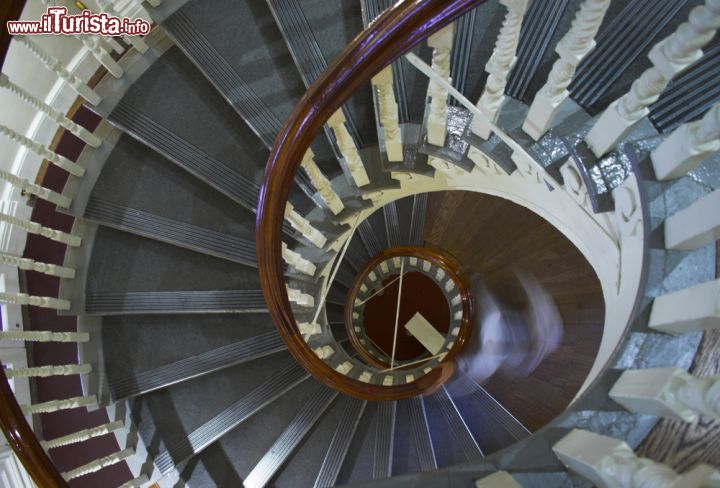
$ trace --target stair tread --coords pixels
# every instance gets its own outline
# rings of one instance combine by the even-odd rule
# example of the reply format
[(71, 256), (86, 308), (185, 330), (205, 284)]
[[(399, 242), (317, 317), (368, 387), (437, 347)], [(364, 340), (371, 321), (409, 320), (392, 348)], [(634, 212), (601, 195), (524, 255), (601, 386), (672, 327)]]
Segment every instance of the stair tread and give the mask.
[[(109, 116), (110, 121), (120, 126), (178, 164), (190, 165), (190, 172), (214, 171), (200, 175), (206, 180), (210, 179), (217, 186), (230, 183), (229, 178), (236, 184), (249, 182), (251, 186), (260, 182), (269, 151), (205, 78), (178, 48), (171, 48), (143, 74)], [(243, 190), (256, 194), (249, 189), (231, 187), (227, 191), (237, 199), (242, 197), (233, 193)]]

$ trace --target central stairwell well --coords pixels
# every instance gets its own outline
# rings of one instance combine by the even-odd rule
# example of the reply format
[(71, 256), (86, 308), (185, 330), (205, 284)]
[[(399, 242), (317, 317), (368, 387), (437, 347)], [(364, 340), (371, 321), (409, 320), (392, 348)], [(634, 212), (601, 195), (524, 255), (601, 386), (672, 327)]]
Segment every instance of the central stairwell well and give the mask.
[[(143, 52), (130, 48), (118, 61), (123, 77), (105, 77), (97, 84), (100, 148), (86, 147), (78, 161), (86, 174), (69, 177), (64, 193), (83, 244), (67, 251), (64, 265), (76, 269), (75, 280), (61, 279), (60, 295), (90, 340), (80, 344), (80, 363), (93, 365), (93, 374), (83, 374), (83, 391), (128, 420), (126, 461), (136, 484), (168, 486), (330, 486), (354, 483), (394, 486), (491, 486), (494, 480), (512, 486), (620, 486), (612, 473), (633, 475), (647, 467), (679, 480), (671, 469), (636, 457), (633, 452), (662, 415), (720, 414), (710, 395), (679, 395), (689, 404), (657, 406), (637, 385), (662, 383), (656, 368), (689, 369), (705, 329), (717, 326), (715, 261), (718, 122), (717, 81), (706, 81), (706, 97), (689, 96), (714, 59), (720, 9), (715, 1), (506, 0), (321, 2), (312, 0), (165, 0), (146, 7), (156, 25)], [(429, 194), (462, 191), (499, 196), (536, 213), (571, 241), (596, 274), (605, 307), (598, 347), (564, 411), (532, 433), (490, 390), (452, 369), (453, 360), (473, 334), (475, 303), (457, 263), (422, 251)], [(373, 273), (407, 268), (426, 273), (446, 295), (452, 322), (437, 353), (399, 369), (360, 348), (364, 336), (355, 300), (371, 299)], [(707, 391), (716, 386), (680, 372), (683, 388)], [(366, 264), (386, 252), (388, 259)]]

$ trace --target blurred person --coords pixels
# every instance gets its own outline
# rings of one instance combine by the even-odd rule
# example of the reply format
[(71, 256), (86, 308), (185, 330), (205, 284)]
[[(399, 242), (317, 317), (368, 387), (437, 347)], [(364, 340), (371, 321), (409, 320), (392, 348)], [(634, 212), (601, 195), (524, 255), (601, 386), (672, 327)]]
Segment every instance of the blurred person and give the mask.
[(524, 310), (518, 310), (504, 305), (478, 276), (473, 279), (473, 290), (475, 294), (476, 322), (476, 333), (456, 360), (456, 369), (468, 376), (478, 383), (482, 383), (499, 371), (508, 376), (526, 376), (536, 369), (543, 359), (556, 350), (562, 341), (563, 333), (563, 323), (553, 299), (534, 277), (523, 273), (515, 273), (527, 297), (528, 307)]

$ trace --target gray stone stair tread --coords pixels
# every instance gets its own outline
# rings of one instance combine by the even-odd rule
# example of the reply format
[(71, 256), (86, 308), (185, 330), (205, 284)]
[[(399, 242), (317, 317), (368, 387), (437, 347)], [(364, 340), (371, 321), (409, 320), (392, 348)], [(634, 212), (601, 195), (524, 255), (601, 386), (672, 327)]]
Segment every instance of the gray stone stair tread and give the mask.
[(170, 315), (105, 316), (102, 320), (102, 331), (105, 359), (110, 379), (126, 377), (139, 372), (147, 371), (245, 339), (277, 330), (267, 313), (244, 315), (240, 317), (213, 314), (181, 315)]
[[(266, 121), (257, 120), (257, 124), (266, 133), (274, 127), (274, 132), (270, 136), (271, 143), (281, 125), (304, 92), (305, 88), (270, 11), (265, 2), (226, 0), (205, 0), (190, 2), (165, 22), (170, 34), (179, 39), (182, 47), (188, 50), (196, 62), (202, 66), (202, 61), (211, 63), (218, 54), (231, 71), (214, 67), (214, 71), (205, 73), (212, 78), (222, 78), (227, 84), (226, 95), (232, 95), (233, 84), (240, 79), (272, 114)], [(186, 46), (184, 40), (193, 41), (198, 33), (203, 39)], [(246, 100), (239, 99), (238, 103), (249, 110)], [(264, 63), (257, 63), (258, 59), (262, 59)]]
[[(340, 52), (363, 28), (360, 2), (324, 2), (316, 0), (282, 0), (274, 3), (281, 18), (281, 29), (285, 28), (289, 34), (304, 43), (313, 43), (308, 39), (306, 31), (302, 30), (302, 36), (292, 29), (305, 29), (303, 25), (295, 19), (290, 23), (289, 18), (294, 16), (295, 6), (303, 14), (319, 49), (319, 53), (308, 46), (295, 46), (295, 54), (300, 56), (299, 69), (305, 72), (305, 85), (309, 86)], [(364, 86), (349, 99), (345, 106), (350, 111), (353, 123), (362, 145), (367, 145), (377, 141), (371, 90), (369, 84)]]
[[(256, 464), (264, 455), (298, 412), (300, 405), (309, 400), (308, 395), (314, 393), (317, 383), (312, 379), (308, 379), (290, 390), (277, 400), (269, 404), (256, 414), (220, 439), (215, 445), (226, 455), (224, 461), (228, 463), (240, 479), (244, 480)], [(186, 478), (189, 486), (213, 486), (207, 483), (207, 473), (196, 472)], [(198, 457), (199, 462), (205, 465), (218, 462), (211, 451), (204, 451)], [(250, 438), (254, 442), (247, 442)]]
[(254, 233), (254, 217), (251, 213), (214, 189), (172, 163), (130, 136), (123, 134), (104, 166), (91, 194), (91, 199), (108, 202), (219, 232), (249, 239)]
[(108, 226), (180, 247), (254, 267), (256, 262), (255, 244), (253, 238), (254, 234), (248, 231), (246, 237), (226, 234), (195, 225), (170, 219), (133, 208), (126, 207), (100, 200), (91, 199), (88, 203), (84, 217)]
[(170, 448), (177, 451), (177, 447), (186, 444), (188, 435), (246, 395), (270, 380), (291, 359), (287, 353), (280, 353), (216, 372), (143, 395), (132, 402), (134, 417), (138, 425), (140, 435), (148, 447), (150, 454), (155, 455)]
[(223, 164), (230, 170), (256, 183), (260, 180), (268, 152), (265, 146), (200, 72), (178, 48), (171, 48), (143, 74), (127, 93), (120, 104), (110, 115), (111, 121), (118, 117), (122, 107), (128, 107), (175, 135), (187, 143)]
[(120, 399), (130, 398), (214, 372), (223, 369), (286, 350), (285, 344), (276, 330), (270, 330), (236, 341), (230, 341), (222, 346), (204, 352), (200, 352), (173, 362), (167, 363), (159, 367), (131, 373), (124, 376), (108, 376), (109, 386), (112, 398), (116, 401)]
[(372, 402), (367, 404), (348, 451), (348, 454), (338, 476), (337, 484), (342, 485), (371, 480), (373, 471), (373, 456), (375, 441), (375, 422), (377, 411), (377, 402)]
[(228, 290), (259, 289), (259, 279), (255, 269), (160, 242), (102, 226), (98, 231), (89, 266), (86, 293), (90, 295), (98, 293), (114, 293), (156, 291)]
[(296, 451), (273, 481), (274, 486), (291, 488), (299, 486), (308, 487), (313, 486), (319, 470), (338, 423), (342, 418), (344, 399), (341, 393), (326, 411), (322, 418), (318, 421), (313, 429), (306, 437), (300, 448)]

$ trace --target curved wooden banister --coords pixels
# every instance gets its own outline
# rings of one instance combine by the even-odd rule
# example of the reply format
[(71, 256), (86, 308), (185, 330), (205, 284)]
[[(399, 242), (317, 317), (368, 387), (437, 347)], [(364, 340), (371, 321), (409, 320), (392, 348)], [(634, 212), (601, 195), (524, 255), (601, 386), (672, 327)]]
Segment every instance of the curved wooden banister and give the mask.
[[(2, 364), (0, 364), (0, 426), (9, 444), (23, 465), (35, 484), (43, 488), (65, 488), (69, 486), (42, 447), (27, 421), (18, 403), (5, 374)], [(4, 0), (0, 5), (0, 70), (4, 64), (12, 37), (8, 34), (7, 21), (18, 20), (26, 2), (25, 0)]]
[(258, 204), (256, 234), (258, 268), (264, 295), (273, 320), (294, 358), (311, 374), (326, 385), (350, 395), (371, 400), (391, 400), (423, 393), (438, 386), (447, 374), (442, 368), (438, 368), (414, 382), (405, 385), (385, 386), (367, 384), (339, 373), (320, 360), (307, 345), (299, 332), (288, 298), (281, 255), (281, 229), (288, 197), (298, 168), (306, 151), (327, 120), (359, 89), (386, 66), (432, 34), (486, 0), (406, 0), (398, 2), (369, 25), (339, 54), (299, 101), (277, 137), (267, 164)]

